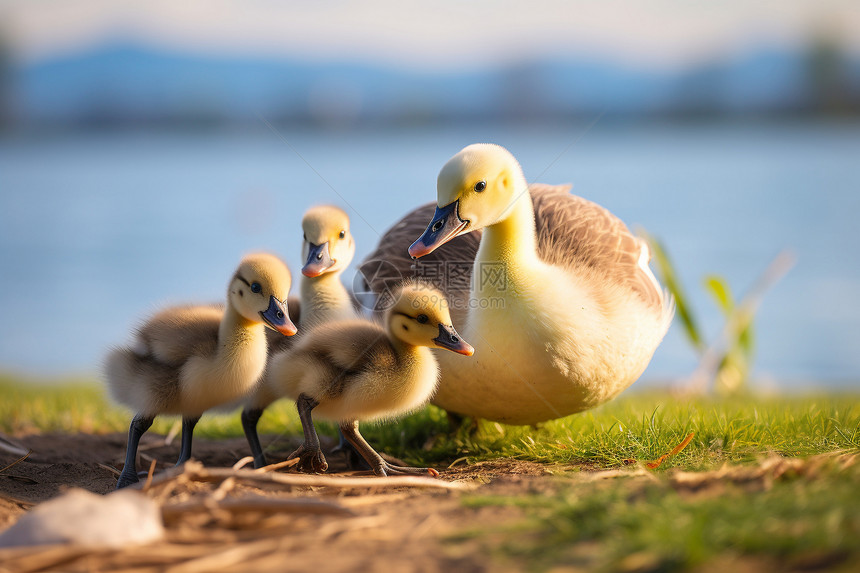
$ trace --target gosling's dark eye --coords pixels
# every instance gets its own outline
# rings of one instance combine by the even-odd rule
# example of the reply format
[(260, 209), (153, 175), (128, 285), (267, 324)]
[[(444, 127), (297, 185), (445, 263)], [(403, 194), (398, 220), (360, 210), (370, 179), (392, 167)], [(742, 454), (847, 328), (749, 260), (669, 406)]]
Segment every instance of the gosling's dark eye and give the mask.
[(418, 322), (422, 324), (427, 323), (429, 319), (427, 315), (423, 314), (419, 314), (416, 318), (417, 322)]
[(481, 181), (477, 182), (474, 186), (474, 190), (477, 192), (481, 192), (485, 190), (486, 188), (486, 181)]
[(251, 292), (256, 293), (260, 293), (262, 289), (260, 284), (256, 282), (255, 282), (250, 285)]
[(307, 241), (307, 238), (306, 233), (303, 233), (303, 240)]
[(339, 234), (339, 238), (343, 239), (345, 236), (346, 233), (343, 229)]

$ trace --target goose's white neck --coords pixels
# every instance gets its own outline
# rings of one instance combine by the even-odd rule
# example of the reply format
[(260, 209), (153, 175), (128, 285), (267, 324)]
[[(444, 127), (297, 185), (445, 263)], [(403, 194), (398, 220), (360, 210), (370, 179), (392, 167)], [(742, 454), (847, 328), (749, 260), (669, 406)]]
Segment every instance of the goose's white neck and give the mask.
[(492, 286), (484, 283), (493, 282), (492, 277), (503, 272), (508, 281), (520, 282), (527, 279), (533, 269), (541, 264), (537, 254), (537, 240), (532, 200), (529, 191), (521, 193), (503, 215), (502, 219), (484, 229), (476, 260), (475, 279), (475, 292), (481, 292)]

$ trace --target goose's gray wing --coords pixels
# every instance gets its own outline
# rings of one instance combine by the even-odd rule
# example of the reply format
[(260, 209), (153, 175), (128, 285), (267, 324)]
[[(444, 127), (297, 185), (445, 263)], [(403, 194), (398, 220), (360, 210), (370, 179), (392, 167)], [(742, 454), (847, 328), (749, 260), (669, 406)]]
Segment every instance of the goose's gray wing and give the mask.
[(663, 295), (652, 274), (643, 267), (651, 257), (646, 243), (632, 234), (624, 223), (606, 209), (592, 202), (559, 189), (542, 188), (533, 190), (532, 195), (535, 211), (539, 255), (545, 262), (564, 268), (590, 268), (614, 283), (630, 289), (639, 294), (648, 305), (658, 309), (662, 307)]

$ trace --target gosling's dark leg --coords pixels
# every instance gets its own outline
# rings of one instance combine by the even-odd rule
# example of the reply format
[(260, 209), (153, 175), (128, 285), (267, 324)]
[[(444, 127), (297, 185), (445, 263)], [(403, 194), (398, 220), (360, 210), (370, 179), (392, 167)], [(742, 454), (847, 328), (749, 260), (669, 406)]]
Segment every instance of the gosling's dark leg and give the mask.
[(183, 418), (182, 423), (181, 451), (176, 466), (178, 466), (186, 462), (191, 456), (193, 431), (201, 416), (196, 417)]
[(358, 451), (345, 437), (342, 430), (338, 429), (339, 444), (331, 451), (343, 453), (346, 459), (348, 469), (353, 470), (365, 471), (372, 469)]
[(122, 471), (117, 483), (116, 489), (120, 489), (139, 481), (136, 470), (136, 460), (139, 443), (142, 436), (152, 425), (154, 417), (148, 417), (138, 414), (132, 420), (130, 425), (125, 463)]
[(297, 457), (300, 459), (298, 466), (299, 471), (311, 473), (321, 473), (327, 471), (328, 465), (320, 447), (319, 439), (312, 421), (311, 410), (320, 403), (305, 394), (300, 394), (296, 402), (297, 408), (302, 425), (305, 440), (302, 446), (292, 453), (288, 459), (293, 459)]
[(430, 468), (418, 468), (398, 466), (385, 461), (367, 442), (359, 432), (359, 422), (356, 420), (349, 422), (344, 422), (340, 424), (340, 429), (344, 436), (355, 448), (371, 467), (375, 474), (379, 476), (396, 475), (405, 475), (428, 474), (438, 476), (438, 472)]
[(264, 410), (260, 408), (249, 409), (245, 407), (241, 414), (241, 423), (254, 460), (254, 468), (260, 468), (268, 464), (267, 463), (259, 438), (257, 430), (258, 422)]

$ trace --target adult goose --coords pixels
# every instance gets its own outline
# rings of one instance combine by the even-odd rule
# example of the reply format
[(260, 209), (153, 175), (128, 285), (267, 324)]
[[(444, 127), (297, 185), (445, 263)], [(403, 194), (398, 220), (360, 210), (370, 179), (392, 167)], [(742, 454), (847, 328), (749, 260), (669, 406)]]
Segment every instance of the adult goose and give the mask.
[(441, 288), (449, 301), (454, 324), (475, 347), (475, 357), (467, 361), (449, 353), (440, 353), (441, 383), (433, 402), (451, 412), (513, 424), (532, 424), (589, 409), (615, 397), (641, 375), (668, 328), (675, 310), (671, 297), (663, 291), (648, 266), (650, 252), (646, 242), (634, 236), (620, 220), (599, 205), (569, 193), (569, 187), (527, 184), (523, 171), (511, 153), (496, 144), (475, 144), (462, 149), (443, 166), (437, 179), (437, 202), (411, 211), (381, 238), (379, 246), (359, 268), (382, 306), (398, 277), (417, 275)]

